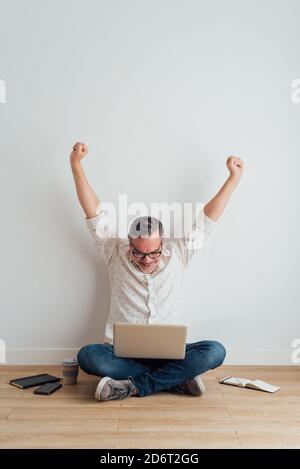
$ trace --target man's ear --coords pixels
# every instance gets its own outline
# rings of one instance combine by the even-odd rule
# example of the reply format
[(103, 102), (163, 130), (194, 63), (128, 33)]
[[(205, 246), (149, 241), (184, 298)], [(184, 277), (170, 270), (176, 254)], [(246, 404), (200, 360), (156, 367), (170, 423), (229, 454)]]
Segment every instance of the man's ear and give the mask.
[(132, 239), (128, 234), (128, 239), (129, 245), (130, 247), (134, 245), (132, 243)]

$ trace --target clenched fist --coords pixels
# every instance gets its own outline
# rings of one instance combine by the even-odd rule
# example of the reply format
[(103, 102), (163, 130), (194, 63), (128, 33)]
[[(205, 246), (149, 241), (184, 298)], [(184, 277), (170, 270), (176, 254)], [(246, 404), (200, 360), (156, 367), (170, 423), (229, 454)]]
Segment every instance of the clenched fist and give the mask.
[(81, 142), (76, 142), (73, 147), (73, 150), (70, 156), (70, 160), (72, 164), (73, 163), (80, 162), (83, 157), (87, 155), (88, 151), (89, 151), (87, 145)]
[(230, 175), (238, 179), (242, 176), (244, 167), (244, 164), (242, 159), (238, 157), (233, 156), (229, 156), (226, 162), (226, 164), (228, 169), (230, 173)]

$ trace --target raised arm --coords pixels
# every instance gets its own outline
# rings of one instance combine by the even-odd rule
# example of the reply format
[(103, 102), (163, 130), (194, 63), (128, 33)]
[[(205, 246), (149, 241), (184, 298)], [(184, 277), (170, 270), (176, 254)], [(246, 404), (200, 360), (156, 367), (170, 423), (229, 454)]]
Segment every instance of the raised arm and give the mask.
[(242, 159), (234, 156), (230, 156), (227, 160), (226, 164), (230, 173), (229, 177), (219, 191), (213, 198), (213, 199), (204, 206), (204, 212), (206, 216), (210, 218), (214, 221), (217, 221), (223, 212), (229, 200), (243, 173), (244, 165)]
[(70, 156), (70, 161), (74, 179), (77, 193), (78, 199), (82, 207), (87, 218), (95, 217), (100, 210), (100, 202), (98, 198), (90, 186), (88, 182), (81, 164), (81, 160), (87, 155), (88, 151), (87, 145), (81, 142), (77, 142), (73, 147), (73, 150)]

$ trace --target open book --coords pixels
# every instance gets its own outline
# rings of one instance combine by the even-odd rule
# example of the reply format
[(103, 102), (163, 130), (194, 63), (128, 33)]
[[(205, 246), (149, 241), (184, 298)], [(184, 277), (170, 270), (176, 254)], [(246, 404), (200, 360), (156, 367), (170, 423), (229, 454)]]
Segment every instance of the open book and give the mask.
[(265, 382), (261, 380), (252, 380), (248, 379), (229, 376), (228, 377), (221, 379), (219, 382), (223, 384), (227, 384), (246, 388), (245, 387), (257, 390), (259, 390), (273, 393), (274, 392), (278, 391), (281, 387), (274, 386)]

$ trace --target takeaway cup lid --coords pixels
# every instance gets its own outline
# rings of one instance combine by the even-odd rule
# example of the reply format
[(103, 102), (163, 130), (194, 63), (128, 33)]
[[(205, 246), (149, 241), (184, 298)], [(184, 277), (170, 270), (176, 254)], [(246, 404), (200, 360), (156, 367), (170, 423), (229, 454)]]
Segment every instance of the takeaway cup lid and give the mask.
[(67, 366), (71, 366), (78, 365), (78, 362), (76, 358), (66, 358), (62, 360), (62, 364)]

